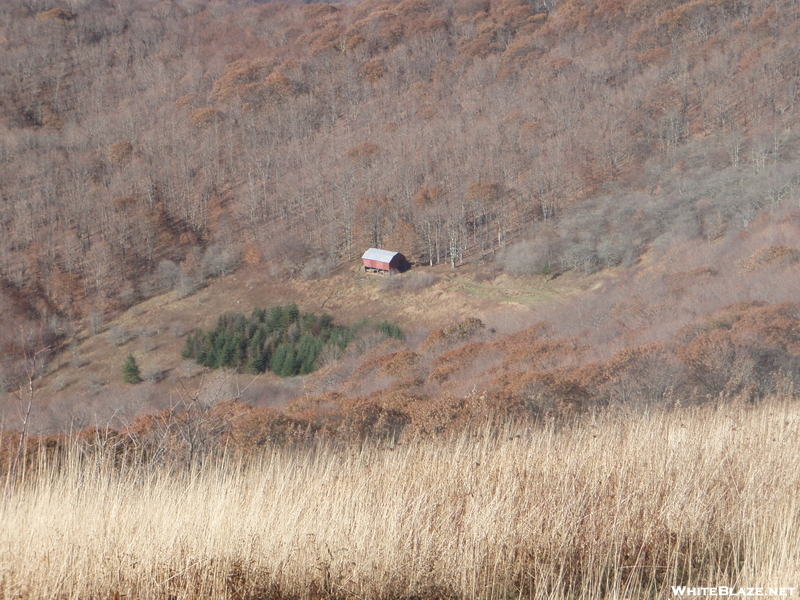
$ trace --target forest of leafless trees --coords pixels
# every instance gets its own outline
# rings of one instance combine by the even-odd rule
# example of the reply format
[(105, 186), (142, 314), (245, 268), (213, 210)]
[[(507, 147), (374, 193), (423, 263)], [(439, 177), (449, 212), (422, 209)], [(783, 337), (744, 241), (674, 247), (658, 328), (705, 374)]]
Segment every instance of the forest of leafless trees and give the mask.
[(631, 266), (650, 248), (733, 236), (766, 213), (793, 202), (797, 185), (797, 101), (800, 70), (796, 0), (401, 0), (325, 3), (180, 0), (10, 0), (0, 5), (0, 310), (9, 317), (0, 326), (7, 374), (23, 373), (9, 358), (62, 344), (77, 329), (174, 286), (189, 293), (209, 278), (230, 273), (241, 263), (262, 264), (269, 277), (323, 274), (371, 246), (399, 249), (419, 264), (490, 262), (516, 274)]

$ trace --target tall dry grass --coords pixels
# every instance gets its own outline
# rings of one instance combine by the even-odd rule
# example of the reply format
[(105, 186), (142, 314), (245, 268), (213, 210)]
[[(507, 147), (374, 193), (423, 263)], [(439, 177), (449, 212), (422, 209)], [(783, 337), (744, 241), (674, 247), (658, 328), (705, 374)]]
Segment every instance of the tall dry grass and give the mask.
[(393, 447), (378, 443), (345, 449), (323, 444), (303, 450), (277, 449), (248, 464), (223, 459), (192, 471), (142, 465), (115, 469), (101, 456), (83, 460), (77, 449), (59, 470), (42, 468), (19, 484), (6, 484), (0, 505), (0, 597), (9, 598), (530, 598), (668, 597), (671, 585), (799, 586), (800, 564), (800, 406), (776, 399), (757, 406), (733, 405), (626, 414), (610, 412), (569, 426), (492, 425), (449, 439), (409, 440)]

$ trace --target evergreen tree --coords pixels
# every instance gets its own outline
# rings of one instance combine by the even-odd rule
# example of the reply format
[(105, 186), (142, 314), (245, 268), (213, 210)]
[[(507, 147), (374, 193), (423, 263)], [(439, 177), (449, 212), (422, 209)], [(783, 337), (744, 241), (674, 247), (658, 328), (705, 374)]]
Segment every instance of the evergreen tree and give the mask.
[(132, 384), (139, 384), (142, 380), (140, 370), (134, 356), (130, 353), (125, 360), (122, 367), (123, 381)]
[(267, 368), (269, 358), (269, 354), (266, 342), (267, 335), (265, 326), (260, 326), (255, 332), (251, 339), (250, 343), (247, 349), (247, 360), (246, 369), (249, 373), (256, 374), (264, 372)]
[(219, 363), (220, 367), (236, 367), (237, 349), (237, 342), (236, 338), (228, 338), (223, 346), (220, 354)]
[(266, 369), (268, 361), (268, 353), (261, 351), (255, 351), (251, 353), (246, 365), (246, 372), (253, 374), (258, 374), (264, 372)]
[(197, 354), (197, 351), (195, 343), (195, 331), (191, 331), (187, 336), (185, 345), (181, 355), (182, 358), (187, 360), (196, 358)]
[(210, 331), (195, 329), (188, 336), (181, 356), (187, 359), (194, 358), (198, 363), (211, 368), (231, 367), (255, 374), (270, 370), (283, 377), (313, 372), (317, 365), (317, 360), (323, 346), (327, 344), (335, 344), (342, 350), (366, 328), (380, 330), (385, 336), (402, 339), (403, 334), (397, 324), (387, 321), (372, 324), (366, 319), (350, 327), (336, 326), (329, 314), (316, 315), (301, 312), (295, 303), (266, 309), (255, 309), (250, 317), (235, 313), (226, 313), (219, 316), (216, 326)]
[(281, 332), (285, 330), (288, 325), (288, 315), (285, 316), (283, 307), (277, 306), (271, 308), (269, 315), (269, 328), (270, 332)]
[(280, 344), (275, 351), (270, 362), (270, 370), (278, 375), (282, 375), (282, 371), (289, 349), (288, 344)]
[(402, 331), (398, 325), (389, 321), (381, 321), (376, 325), (376, 329), (383, 334), (388, 337), (399, 339), (403, 339), (404, 337)]
[(317, 326), (318, 320), (314, 314), (310, 313), (306, 313), (302, 315), (301, 323), (302, 323), (301, 327), (303, 331), (312, 331), (316, 329), (317, 334), (319, 330)]
[(282, 377), (289, 377), (298, 374), (299, 370), (297, 362), (297, 354), (295, 348), (289, 344), (285, 344), (286, 351), (285, 351), (283, 359), (278, 371), (276, 373)]
[(310, 332), (305, 332), (301, 337), (297, 346), (296, 361), (296, 367), (301, 375), (313, 372), (319, 350), (319, 338), (315, 338)]

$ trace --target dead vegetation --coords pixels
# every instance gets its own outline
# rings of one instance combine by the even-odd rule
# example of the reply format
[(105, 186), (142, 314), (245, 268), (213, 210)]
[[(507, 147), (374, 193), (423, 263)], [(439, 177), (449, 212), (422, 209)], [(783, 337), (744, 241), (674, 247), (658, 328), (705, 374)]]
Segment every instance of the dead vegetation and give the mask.
[[(795, 402), (773, 398), (755, 405), (736, 403), (675, 411), (611, 411), (556, 425), (489, 421), (451, 436), (375, 438), (361, 447), (308, 440), (306, 431), (276, 412), (244, 410), (223, 450), (189, 460), (187, 445), (195, 432), (214, 437), (216, 416), (209, 412), (196, 428), (158, 415), (125, 436), (137, 443), (121, 449), (119, 438), (97, 429), (71, 441), (43, 440), (36, 461), (18, 480), (5, 479), (0, 504), (0, 596), (21, 598), (133, 596), (144, 599), (165, 597), (308, 598), (544, 598), (667, 597), (672, 585), (702, 586), (758, 582), (790, 587), (800, 567), (798, 513), (793, 499), (800, 488), (800, 472), (795, 451), (800, 440), (800, 413)], [(159, 431), (182, 446), (156, 456), (145, 433)], [(389, 421), (391, 414), (374, 412), (364, 418)]]
[[(0, 177), (5, 204), (0, 212), (0, 381), (5, 394), (0, 412), (16, 427), (20, 410), (9, 394), (25, 383), (25, 356), (46, 349), (30, 419), (40, 431), (105, 424), (128, 425), (136, 414), (168, 408), (183, 380), (197, 381), (203, 370), (177, 360), (182, 334), (223, 312), (294, 301), (349, 322), (364, 316), (396, 320), (411, 333), (403, 343), (384, 348), (367, 339), (354, 353), (325, 352), (319, 374), (297, 382), (266, 381), (256, 404), (282, 405), (299, 395), (341, 394), (374, 402), (400, 393), (430, 404), (480, 394), (534, 404), (565, 388), (583, 410), (617, 401), (696, 402), (746, 393), (753, 398), (795, 386), (795, 348), (757, 324), (686, 336), (731, 304), (759, 302), (767, 306), (796, 301), (798, 262), (796, 76), (797, 3), (595, 2), (372, 1), (348, 5), (230, 2), (220, 6), (72, 3), (70, 10), (11, 0), (4, 5), (0, 36)], [(379, 242), (401, 249), (416, 264), (410, 273), (376, 283), (349, 272), (364, 246)], [(134, 391), (120, 387), (114, 375), (128, 353), (142, 365), (148, 380)], [(420, 355), (411, 367), (377, 368), (382, 356), (400, 351)]]

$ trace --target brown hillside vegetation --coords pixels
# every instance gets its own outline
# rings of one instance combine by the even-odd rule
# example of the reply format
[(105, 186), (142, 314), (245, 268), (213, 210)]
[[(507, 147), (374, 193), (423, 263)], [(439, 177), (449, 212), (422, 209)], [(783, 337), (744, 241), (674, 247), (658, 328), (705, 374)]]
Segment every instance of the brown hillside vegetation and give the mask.
[[(798, 387), (800, 307), (796, 302), (769, 303), (761, 300), (728, 301), (750, 296), (746, 278), (737, 291), (725, 291), (726, 273), (705, 266), (665, 276), (644, 267), (633, 281), (611, 280), (603, 273), (587, 278), (568, 273), (554, 281), (518, 280), (516, 285), (561, 299), (551, 306), (529, 306), (466, 293), (461, 286), (465, 271), (440, 279), (423, 290), (405, 286), (406, 274), (396, 279), (402, 286), (384, 290), (385, 278), (369, 279), (354, 271), (341, 272), (325, 280), (262, 285), (259, 270), (248, 267), (186, 298), (174, 293), (152, 299), (132, 309), (96, 335), (85, 335), (59, 356), (34, 381), (30, 428), (39, 433), (94, 426), (127, 427), (138, 413), (182, 408), (197, 401), (208, 407), (231, 397), (253, 406), (286, 407), (293, 415), (299, 405), (316, 408), (303, 416), (307, 426), (333, 431), (361, 411), (394, 411), (409, 431), (432, 430), (424, 414), (439, 414), (435, 431), (459, 426), (466, 414), (508, 413), (558, 416), (623, 403), (677, 405), (731, 398), (754, 401), (775, 393), (790, 394)], [(371, 334), (339, 353), (323, 354), (316, 372), (286, 380), (270, 373), (259, 375), (211, 370), (180, 358), (187, 331), (196, 326), (209, 327), (232, 305), (246, 314), (262, 304), (266, 294), (275, 305), (303, 297), (303, 310), (316, 311), (329, 306), (338, 320), (352, 323), (365, 314), (398, 320), (407, 335), (401, 340)], [(5, 427), (19, 427), (28, 392), (27, 383), (6, 400)], [(136, 356), (146, 382), (132, 387), (122, 381), (121, 365), (129, 354)], [(770, 277), (795, 278), (796, 264), (766, 266), (776, 270)], [(500, 289), (505, 294), (510, 281), (504, 278), (499, 284), (481, 283), (482, 290)], [(765, 275), (763, 268), (748, 275), (757, 281)], [(694, 311), (676, 315), (676, 307), (688, 306)], [(446, 327), (432, 327), (449, 319), (455, 320)], [(795, 287), (789, 285), (784, 292), (790, 298)], [(368, 427), (356, 436), (372, 435)], [(784, 295), (774, 286), (765, 291)], [(726, 268), (738, 273), (737, 264)]]
[[(740, 261), (745, 271), (792, 261), (797, 248), (781, 240), (795, 226), (798, 58), (796, 2), (501, 1), (377, 2), (326, 4), (223, 2), (77, 2), (68, 9), (36, 1), (11, 0), (2, 5), (0, 74), (0, 273), (2, 302), (34, 323), (52, 351), (64, 345), (80, 330), (97, 331), (114, 314), (169, 289), (186, 294), (235, 269), (242, 259), (262, 266), (266, 277), (326, 275), (376, 242), (402, 249), (413, 261), (435, 265), (493, 261), (508, 273), (519, 275), (575, 270), (584, 274), (636, 265), (647, 252), (686, 258), (686, 246), (704, 241), (707, 266), (716, 268), (715, 260)], [(27, 344), (16, 331), (2, 331), (4, 386), (13, 389), (26, 372), (13, 348)], [(741, 235), (762, 235), (761, 246), (744, 249)], [(786, 248), (785, 258), (757, 254), (766, 247)]]

